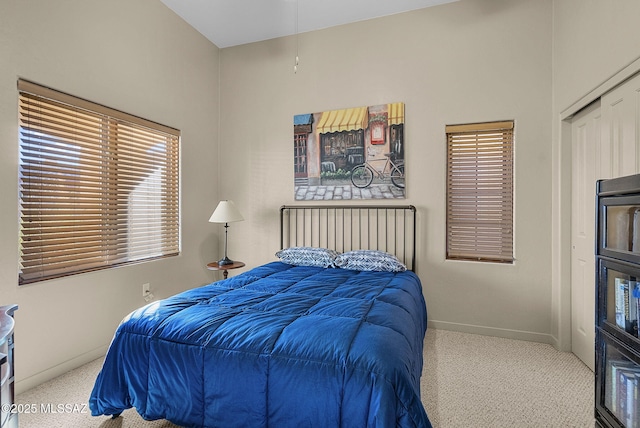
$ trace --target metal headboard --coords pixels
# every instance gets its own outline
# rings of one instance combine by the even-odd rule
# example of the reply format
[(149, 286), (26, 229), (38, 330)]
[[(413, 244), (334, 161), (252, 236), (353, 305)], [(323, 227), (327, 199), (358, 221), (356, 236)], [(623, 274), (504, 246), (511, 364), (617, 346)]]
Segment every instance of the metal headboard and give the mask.
[(280, 248), (303, 246), (309, 246), (329, 248), (341, 252), (359, 249), (381, 250), (394, 254), (411, 270), (415, 270), (416, 226), (416, 208), (411, 205), (285, 205), (280, 208)]

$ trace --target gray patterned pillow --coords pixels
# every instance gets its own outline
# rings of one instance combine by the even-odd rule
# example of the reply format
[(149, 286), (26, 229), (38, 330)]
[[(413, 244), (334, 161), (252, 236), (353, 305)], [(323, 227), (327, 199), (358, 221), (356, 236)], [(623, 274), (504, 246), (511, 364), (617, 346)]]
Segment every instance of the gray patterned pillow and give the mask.
[(366, 271), (377, 271), (402, 272), (407, 270), (406, 266), (395, 256), (383, 251), (375, 250), (354, 250), (339, 255), (334, 262), (335, 266), (346, 269)]
[(299, 266), (334, 267), (334, 261), (339, 253), (333, 250), (315, 247), (291, 247), (278, 251), (275, 255), (284, 263)]

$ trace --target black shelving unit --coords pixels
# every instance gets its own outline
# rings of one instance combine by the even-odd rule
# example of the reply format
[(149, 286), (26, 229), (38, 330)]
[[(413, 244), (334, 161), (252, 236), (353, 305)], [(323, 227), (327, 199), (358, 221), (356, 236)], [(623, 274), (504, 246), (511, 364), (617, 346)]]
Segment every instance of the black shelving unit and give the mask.
[(640, 174), (631, 176), (597, 181), (596, 297), (596, 365), (595, 388), (595, 418), (600, 427), (640, 428), (640, 341), (637, 322), (640, 317)]

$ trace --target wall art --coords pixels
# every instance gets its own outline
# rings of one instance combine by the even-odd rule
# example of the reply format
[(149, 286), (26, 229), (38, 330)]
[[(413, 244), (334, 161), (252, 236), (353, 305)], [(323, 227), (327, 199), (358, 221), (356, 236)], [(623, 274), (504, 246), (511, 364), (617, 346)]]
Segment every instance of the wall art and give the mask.
[(405, 198), (405, 167), (404, 156), (405, 148), (404, 135), (405, 107), (404, 103), (392, 103), (365, 107), (359, 107), (304, 114), (294, 115), (294, 182), (295, 200), (384, 199)]

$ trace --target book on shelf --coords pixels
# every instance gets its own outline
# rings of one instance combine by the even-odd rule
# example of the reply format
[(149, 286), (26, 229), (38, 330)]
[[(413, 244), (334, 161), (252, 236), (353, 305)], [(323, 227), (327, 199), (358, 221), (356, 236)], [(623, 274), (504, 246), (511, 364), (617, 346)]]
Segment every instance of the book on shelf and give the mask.
[(625, 306), (624, 299), (625, 289), (629, 290), (628, 289), (628, 281), (622, 278), (615, 278), (615, 311), (616, 325), (624, 330), (625, 326)]
[(632, 331), (629, 331), (636, 337), (640, 337), (639, 327), (640, 319), (640, 281), (633, 281), (630, 283), (629, 308), (629, 316), (632, 321), (632, 326), (631, 324)]
[(638, 320), (640, 312), (640, 281), (630, 280), (622, 278), (615, 278), (615, 307), (616, 325), (635, 337), (640, 337), (638, 334)]
[(619, 420), (625, 424), (628, 428), (640, 426), (640, 410), (637, 405), (638, 401), (638, 395), (640, 391), (640, 367), (628, 360), (613, 360), (609, 362), (609, 366), (607, 371), (610, 375), (607, 390), (610, 393), (605, 398), (605, 404)]
[(637, 207), (632, 207), (630, 211), (632, 211), (632, 225), (630, 233), (630, 237), (631, 245), (630, 251), (635, 252), (640, 252), (640, 209)]
[(625, 389), (626, 400), (625, 407), (625, 411), (622, 416), (625, 421), (625, 426), (631, 428), (638, 428), (640, 425), (640, 410), (637, 405), (638, 401), (638, 392), (640, 371), (629, 371), (623, 370), (621, 373), (621, 388)]

